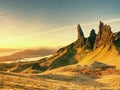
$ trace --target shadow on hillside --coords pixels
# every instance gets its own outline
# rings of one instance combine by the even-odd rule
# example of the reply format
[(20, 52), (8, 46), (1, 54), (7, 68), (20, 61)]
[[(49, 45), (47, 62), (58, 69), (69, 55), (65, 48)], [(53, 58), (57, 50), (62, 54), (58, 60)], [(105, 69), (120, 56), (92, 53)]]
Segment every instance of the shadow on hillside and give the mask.
[(116, 35), (115, 39), (114, 37), (115, 40), (113, 42), (115, 46), (119, 53), (120, 55), (120, 33), (119, 31)]
[(115, 46), (119, 53), (120, 55), (120, 39), (119, 39), (117, 40), (116, 40), (113, 42)]
[(74, 76), (69, 76), (61, 75), (53, 74), (49, 74), (47, 75), (38, 75), (34, 77), (36, 77), (45, 79), (49, 79), (62, 81), (67, 82), (72, 82), (78, 84), (86, 85), (98, 87), (99, 85), (100, 87), (103, 86), (101, 87), (105, 86), (105, 84), (97, 82), (97, 81), (94, 80), (100, 77), (94, 78), (93, 78), (89, 76), (84, 75)]
[(95, 61), (91, 66), (92, 69), (101, 69), (102, 70), (110, 68), (116, 68), (116, 66), (109, 65), (99, 62)]
[(64, 66), (69, 65), (75, 64), (79, 62), (73, 57), (75, 56), (77, 51), (75, 50), (77, 49), (72, 49), (70, 50), (62, 56), (60, 57), (51, 64), (49, 69), (52, 69)]

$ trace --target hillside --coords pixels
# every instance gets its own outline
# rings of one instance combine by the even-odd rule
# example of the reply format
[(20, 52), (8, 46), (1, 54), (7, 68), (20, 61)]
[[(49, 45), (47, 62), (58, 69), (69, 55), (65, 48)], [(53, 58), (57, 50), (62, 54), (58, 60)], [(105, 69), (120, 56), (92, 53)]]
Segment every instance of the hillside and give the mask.
[(65, 66), (68, 65), (74, 64), (81, 65), (90, 65), (95, 62), (97, 61), (98, 62), (104, 63), (108, 65), (116, 66), (116, 68), (120, 68), (120, 32), (115, 32), (114, 34), (111, 30), (111, 27), (109, 25), (105, 25), (101, 22), (100, 21), (98, 34), (96, 34), (94, 29), (91, 30), (90, 35), (88, 38), (85, 37), (82, 29), (80, 25), (78, 24), (77, 28), (78, 34), (78, 39), (74, 42), (65, 47), (62, 48), (57, 51), (52, 57), (46, 59), (48, 60), (39, 65), (44, 66), (48, 67), (49, 70), (52, 69)]
[[(91, 30), (90, 35), (88, 38), (85, 37), (82, 29), (80, 25), (78, 24), (77, 28), (78, 34), (78, 39), (74, 42), (70, 44), (69, 45), (59, 49), (56, 53), (52, 54), (52, 56), (41, 59), (36, 61), (26, 62), (9, 63), (9, 64), (5, 63), (1, 63), (0, 66), (0, 89), (6, 90), (9, 89), (14, 89), (27, 90), (25, 89), (34, 90), (32, 89), (38, 90), (42, 90), (40, 89), (47, 90), (54, 90), (52, 89), (61, 90), (80, 90), (85, 89), (87, 88), (91, 90), (102, 89), (118, 89), (120, 86), (120, 81), (119, 83), (120, 75), (120, 32), (115, 32), (114, 34), (111, 30), (111, 28), (109, 25), (105, 25), (101, 22), (100, 21), (98, 34), (96, 34), (94, 29)], [(8, 56), (8, 60), (12, 58), (16, 59), (16, 57), (18, 58), (31, 57), (43, 55), (50, 54), (51, 52), (50, 53), (46, 51), (45, 53), (34, 50), (35, 51), (27, 50), (22, 52), (16, 53), (10, 56)]]
[[(73, 57), (71, 59), (68, 60), (71, 62), (71, 60), (74, 60), (74, 62), (78, 62), (79, 65), (90, 65), (96, 61), (110, 65), (116, 66), (117, 68), (120, 68), (120, 32), (116, 32), (114, 33), (111, 31), (111, 28), (110, 25), (105, 25), (101, 21), (99, 25), (99, 31), (98, 31), (98, 34), (95, 33), (95, 30), (93, 29), (91, 30), (91, 32), (90, 32), (90, 36), (87, 38), (84, 35), (82, 28), (80, 27), (79, 23), (77, 27), (77, 31), (78, 31), (78, 39), (74, 42), (71, 44), (58, 50), (58, 53), (62, 53), (66, 51), (67, 54), (73, 50), (75, 50), (76, 52), (75, 51)], [(65, 58), (70, 58), (71, 57), (71, 55), (67, 55), (65, 54), (63, 56), (58, 58), (59, 60), (56, 60), (53, 63), (58, 62), (58, 61), (61, 61), (61, 63), (62, 63), (62, 60), (60, 59), (59, 58), (62, 58), (65, 55)], [(64, 62), (67, 62), (66, 65), (69, 65), (70, 63), (69, 62), (68, 63), (66, 59), (63, 59)], [(74, 63), (72, 63), (73, 65)], [(61, 65), (62, 66), (62, 64)], [(57, 65), (57, 64), (56, 64)]]
[[(107, 65), (114, 66), (117, 68), (120, 68), (120, 32), (115, 32), (114, 34), (111, 30), (111, 28), (109, 25), (105, 25), (101, 22), (100, 21), (98, 34), (96, 34), (94, 29), (91, 30), (90, 35), (88, 38), (85, 37), (82, 29), (80, 25), (78, 24), (77, 28), (78, 34), (78, 39), (74, 42), (65, 47), (61, 48), (54, 54), (51, 57), (42, 59), (37, 61), (32, 62), (28, 62), (24, 63), (20, 62), (15, 64), (11, 67), (13, 68), (9, 68), (10, 71), (17, 72), (21, 72), (28, 73), (33, 71), (36, 70), (39, 72), (39, 70), (43, 72), (43, 71), (48, 70), (49, 70), (61, 67), (68, 65), (70, 65), (74, 64), (84, 66), (84, 65), (91, 66), (94, 62), (98, 62), (103, 63)], [(42, 55), (51, 54), (51, 52), (51, 50), (49, 54), (48, 49), (45, 53), (44, 49), (42, 53), (40, 50), (27, 50), (25, 51), (13, 54), (12, 56), (8, 56), (8, 58), (14, 58), (12, 59), (28, 57), (33, 57), (37, 55), (38, 56)], [(12, 66), (11, 65), (9, 63), (8, 67)], [(7, 65), (3, 65), (1, 66), (5, 66)], [(53, 53), (54, 51), (54, 50), (52, 51)]]

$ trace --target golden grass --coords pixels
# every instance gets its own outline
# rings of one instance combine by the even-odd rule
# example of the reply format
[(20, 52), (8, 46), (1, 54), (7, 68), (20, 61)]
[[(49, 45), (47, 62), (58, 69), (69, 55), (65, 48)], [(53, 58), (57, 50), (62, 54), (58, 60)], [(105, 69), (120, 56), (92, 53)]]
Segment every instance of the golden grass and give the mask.
[[(120, 89), (120, 81), (119, 83), (120, 76), (118, 72), (117, 74), (117, 69), (120, 69), (120, 56), (118, 52), (114, 46), (107, 45), (105, 46), (101, 46), (101, 47), (97, 49), (92, 51), (88, 50), (85, 50), (82, 48), (77, 49), (77, 53), (75, 57), (79, 62), (78, 64), (70, 65), (50, 70), (49, 69), (46, 71), (41, 73), (40, 71), (36, 70), (32, 70), (31, 64), (28, 68), (21, 66), (23, 70), (20, 71), (22, 72), (18, 74), (12, 73), (0, 72), (0, 90), (42, 90), (79, 90), (86, 89), (90, 90), (109, 89)], [(95, 62), (96, 61), (109, 65), (115, 66), (118, 67), (114, 69), (102, 70), (95, 70), (94, 74), (89, 75), (85, 73), (88, 72), (90, 72), (91, 67), (90, 69), (91, 64)], [(42, 66), (48, 66), (48, 67), (56, 60), (60, 57), (62, 57), (67, 51), (65, 50), (61, 53), (57, 53), (55, 54), (51, 57), (47, 59), (45, 59), (45, 62), (39, 64)], [(15, 67), (14, 67), (10, 70), (15, 70), (21, 67), (17, 66)], [(101, 67), (105, 66), (103, 65), (99, 66)], [(23, 73), (27, 73), (28, 74), (23, 74)]]
[[(56, 69), (45, 71), (47, 72), (36, 74), (18, 74), (12, 73), (0, 72), (0, 80), (3, 84), (4, 85), (0, 87), (0, 90), (11, 90), (9, 89), (16, 90), (81, 90), (85, 89), (91, 90), (108, 89), (119, 89), (120, 85), (119, 78), (120, 80), (120, 76), (116, 74), (108, 75), (97, 76), (93, 76), (85, 74), (81, 74), (80, 71), (83, 69), (82, 66), (78, 65), (67, 65), (69, 66), (61, 67)], [(89, 69), (89, 67), (84, 67), (84, 69)]]
[[(84, 56), (85, 54), (84, 58), (81, 58), (81, 56), (78, 52), (78, 55), (76, 55), (76, 59), (80, 59), (81, 60), (77, 60), (81, 62), (78, 63), (81, 65), (90, 65), (94, 62), (96, 61), (104, 63), (110, 65), (117, 66), (115, 67), (120, 68), (120, 56), (118, 52), (114, 46), (111, 47), (110, 45), (105, 45), (107, 46), (102, 46), (95, 50), (91, 52), (84, 54)], [(85, 51), (83, 52), (84, 53), (85, 53)], [(80, 52), (82, 53), (82, 51)]]

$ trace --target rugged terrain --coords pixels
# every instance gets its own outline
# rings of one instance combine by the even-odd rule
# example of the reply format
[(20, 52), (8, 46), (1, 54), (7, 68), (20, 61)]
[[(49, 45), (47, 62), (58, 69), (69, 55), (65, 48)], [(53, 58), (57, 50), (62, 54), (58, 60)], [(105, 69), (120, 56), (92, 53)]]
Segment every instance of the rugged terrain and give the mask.
[(74, 42), (70, 44), (69, 45), (59, 49), (58, 51), (48, 58), (44, 58), (40, 60), (31, 62), (20, 62), (16, 63), (6, 64), (1, 63), (0, 65), (1, 89), (11, 89), (9, 88), (20, 89), (38, 90), (45, 89), (49, 90), (51, 89), (60, 90), (73, 89), (71, 90), (90, 89), (120, 89), (120, 85), (119, 81), (120, 77), (120, 32), (112, 32), (110, 25), (105, 25), (101, 22), (100, 21), (98, 33), (97, 35), (95, 31), (93, 28), (90, 32), (90, 36), (86, 38), (80, 25), (78, 23), (77, 27), (78, 35), (78, 39)]
[(63, 68), (56, 69), (56, 70), (43, 73), (35, 74), (19, 74), (3, 72), (0, 72), (0, 89), (3, 90), (37, 90), (84, 90), (97, 90), (101, 89), (105, 90), (108, 89), (113, 90), (120, 89), (120, 81), (119, 83), (120, 75), (120, 71), (116, 73), (113, 72), (113, 70), (107, 70), (101, 71), (102, 75), (98, 73), (100, 72), (98, 71), (92, 75), (86, 73), (81, 73), (81, 69), (79, 68), (75, 69), (77, 68), (73, 66), (67, 66), (66, 69), (62, 67)]

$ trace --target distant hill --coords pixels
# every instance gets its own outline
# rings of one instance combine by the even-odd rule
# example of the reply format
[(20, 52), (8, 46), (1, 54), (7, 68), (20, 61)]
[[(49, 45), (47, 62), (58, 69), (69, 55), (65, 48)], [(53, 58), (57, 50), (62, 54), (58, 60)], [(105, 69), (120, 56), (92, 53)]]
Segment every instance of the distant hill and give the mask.
[(19, 50), (21, 49), (12, 49), (0, 48), (0, 52), (10, 52)]
[(35, 57), (40, 57), (52, 54), (56, 52), (56, 50), (54, 49), (48, 49), (43, 48), (36, 50), (32, 50), (28, 49), (23, 51), (18, 52), (8, 56), (4, 56), (0, 57), (0, 62), (12, 61), (16, 61), (21, 59)]

